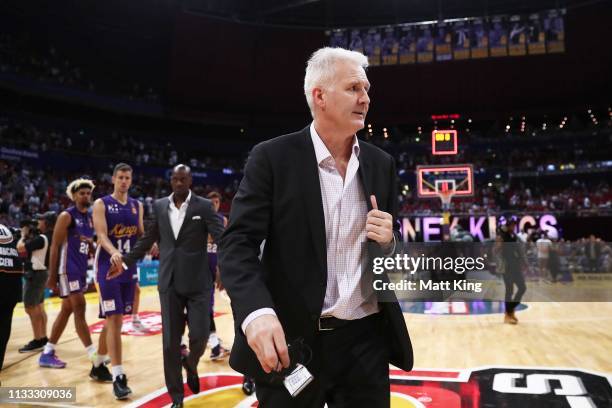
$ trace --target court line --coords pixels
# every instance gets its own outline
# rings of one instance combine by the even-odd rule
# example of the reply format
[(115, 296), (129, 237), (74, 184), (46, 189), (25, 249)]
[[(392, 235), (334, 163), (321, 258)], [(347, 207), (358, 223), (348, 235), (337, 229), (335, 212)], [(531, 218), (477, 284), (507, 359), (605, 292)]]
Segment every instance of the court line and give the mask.
[[(159, 396), (167, 393), (167, 387), (163, 387), (146, 395), (145, 395), (125, 406), (125, 408), (135, 408), (145, 403), (150, 401)], [(210, 394), (219, 390), (226, 388), (242, 387), (242, 384), (235, 384), (233, 385), (217, 388), (210, 389), (188, 397), (183, 401), (186, 401), (204, 395)], [(233, 376), (241, 378), (244, 376), (240, 373), (233, 371), (235, 372), (217, 372), (201, 374), (200, 373), (199, 378), (204, 378), (216, 376)], [(185, 379), (182, 384), (187, 384)]]

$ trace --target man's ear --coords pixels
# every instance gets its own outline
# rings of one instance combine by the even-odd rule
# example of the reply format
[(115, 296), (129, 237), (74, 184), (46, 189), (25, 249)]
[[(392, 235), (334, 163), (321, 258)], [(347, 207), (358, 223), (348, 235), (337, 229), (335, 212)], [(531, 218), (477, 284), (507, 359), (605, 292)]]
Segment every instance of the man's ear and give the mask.
[(321, 87), (314, 87), (312, 90), (312, 96), (314, 105), (315, 105), (322, 109), (325, 109), (326, 103), (325, 95)]

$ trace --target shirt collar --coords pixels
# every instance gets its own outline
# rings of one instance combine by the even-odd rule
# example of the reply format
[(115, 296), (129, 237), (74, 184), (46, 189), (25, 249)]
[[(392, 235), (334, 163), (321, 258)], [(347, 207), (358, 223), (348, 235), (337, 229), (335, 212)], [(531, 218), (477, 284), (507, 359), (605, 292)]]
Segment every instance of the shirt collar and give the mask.
[[(168, 196), (170, 203), (170, 205), (176, 207), (174, 201), (173, 202), (173, 197), (174, 193), (172, 193)], [(191, 197), (191, 190), (189, 190), (189, 193), (185, 201), (182, 205), (184, 204), (187, 205), (189, 204)]]
[[(313, 121), (310, 126), (310, 131), (311, 139), (313, 143), (317, 162), (319, 165), (324, 161), (332, 156), (328, 149), (318, 134), (316, 130)], [(357, 157), (359, 156), (360, 148), (358, 140), (355, 134), (354, 137), (352, 149), (352, 153)]]

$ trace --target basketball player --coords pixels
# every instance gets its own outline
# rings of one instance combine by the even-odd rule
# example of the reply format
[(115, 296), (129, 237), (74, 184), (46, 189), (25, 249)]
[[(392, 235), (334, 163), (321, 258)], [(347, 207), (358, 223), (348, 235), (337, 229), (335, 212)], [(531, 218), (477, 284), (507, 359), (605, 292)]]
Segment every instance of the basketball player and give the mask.
[(91, 247), (93, 243), (93, 228), (92, 219), (89, 209), (91, 205), (91, 195), (95, 185), (88, 179), (80, 178), (70, 183), (67, 188), (66, 193), (75, 204), (59, 214), (54, 230), (50, 254), (50, 274), (46, 286), (57, 291), (59, 283), (59, 294), (62, 299), (61, 309), (53, 325), (50, 339), (46, 345), (39, 359), (40, 367), (63, 368), (67, 365), (55, 355), (55, 348), (65, 328), (71, 314), (74, 314), (74, 322), (77, 333), (86, 350), (93, 364), (89, 377), (106, 383), (113, 380), (104, 363), (107, 352), (105, 330), (99, 336), (99, 354), (93, 345), (85, 317), (86, 305), (84, 293), (87, 288), (87, 264)]
[[(214, 299), (215, 287), (214, 284), (211, 291), (210, 326), (210, 334), (208, 342), (208, 346), (211, 348), (210, 359), (213, 361), (220, 360), (226, 357), (230, 354), (230, 350), (224, 348), (221, 344), (221, 340), (216, 333), (216, 326), (214, 320)], [(217, 282), (217, 286), (221, 291), (222, 287), (220, 281), (217, 263), (217, 245), (213, 240), (212, 236), (209, 233), (207, 247), (209, 267), (212, 275), (213, 282)], [(219, 213), (219, 210), (221, 202), (221, 195), (217, 192), (213, 191), (206, 196), (211, 201), (217, 216), (221, 218), (224, 228), (227, 226), (228, 221), (226, 217)]]
[(96, 200), (93, 207), (93, 223), (98, 239), (94, 268), (99, 289), (101, 317), (106, 318), (107, 339), (112, 365), (113, 391), (117, 399), (126, 399), (132, 391), (127, 384), (127, 379), (122, 366), (122, 355), (121, 332), (123, 317), (132, 313), (137, 276), (136, 264), (129, 268), (122, 266), (122, 254), (129, 253), (138, 236), (144, 232), (143, 219), (143, 205), (135, 199), (129, 197), (128, 192), (132, 182), (132, 168), (128, 164), (120, 163), (114, 167), (112, 179), (114, 190), (112, 194)]

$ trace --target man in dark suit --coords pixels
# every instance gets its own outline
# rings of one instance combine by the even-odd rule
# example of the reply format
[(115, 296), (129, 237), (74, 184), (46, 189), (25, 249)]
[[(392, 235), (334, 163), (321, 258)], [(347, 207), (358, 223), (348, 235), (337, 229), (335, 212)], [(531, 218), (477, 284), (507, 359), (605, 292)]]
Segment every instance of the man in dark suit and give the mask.
[(171, 179), (172, 195), (154, 201), (154, 220), (143, 237), (139, 239), (135, 246), (123, 259), (128, 266), (134, 264), (148, 252), (156, 241), (159, 245), (160, 261), (158, 287), (160, 299), (163, 329), (163, 354), (165, 381), (175, 408), (183, 405), (183, 381), (181, 371), (180, 341), (184, 330), (186, 318), (189, 329), (189, 356), (182, 361), (187, 373), (187, 383), (193, 393), (198, 393), (200, 388), (197, 365), (204, 351), (210, 328), (210, 291), (213, 284), (207, 258), (207, 240), (209, 232), (217, 243), (223, 231), (222, 219), (217, 216), (210, 201), (191, 193), (192, 178), (189, 166), (177, 165), (172, 172)]
[[(373, 256), (391, 255), (401, 241), (395, 218), (397, 210), (396, 170), (392, 157), (376, 147), (357, 139), (356, 132), (364, 127), (369, 104), (369, 84), (365, 71), (368, 59), (360, 53), (341, 49), (324, 48), (314, 53), (308, 63), (304, 84), (305, 93), (314, 121), (306, 129), (258, 144), (252, 150), (239, 188), (232, 205), (229, 225), (220, 243), (220, 267), (222, 281), (231, 299), (235, 325), (235, 338), (229, 364), (236, 370), (255, 378), (257, 398), (262, 407), (339, 407), (388, 407), (390, 402), (389, 363), (410, 371), (413, 363), (412, 348), (401, 309), (393, 292), (384, 299), (373, 289), (370, 265)], [(296, 363), (302, 363), (312, 375), (312, 381), (292, 397), (282, 380), (294, 369)], [(259, 261), (260, 244), (265, 239), (263, 255)]]

